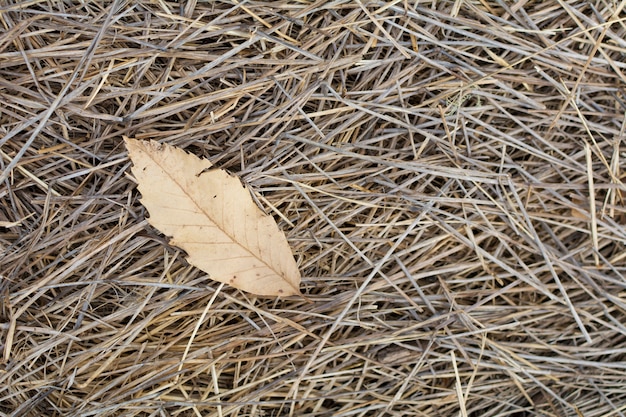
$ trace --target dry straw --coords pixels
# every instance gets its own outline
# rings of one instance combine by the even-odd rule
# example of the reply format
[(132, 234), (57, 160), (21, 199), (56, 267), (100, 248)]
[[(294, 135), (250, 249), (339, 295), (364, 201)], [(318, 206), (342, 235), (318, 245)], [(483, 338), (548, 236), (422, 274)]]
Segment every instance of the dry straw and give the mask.
[[(626, 83), (626, 16), (624, 0), (567, 1), (347, 1), (117, 1), (0, 0), (0, 131), (0, 416), (623, 416), (626, 412), (626, 216), (624, 198)], [(304, 299), (255, 298), (213, 281), (185, 262), (185, 256), (147, 224), (121, 135), (177, 145), (241, 176), (259, 203), (285, 230), (302, 272)]]

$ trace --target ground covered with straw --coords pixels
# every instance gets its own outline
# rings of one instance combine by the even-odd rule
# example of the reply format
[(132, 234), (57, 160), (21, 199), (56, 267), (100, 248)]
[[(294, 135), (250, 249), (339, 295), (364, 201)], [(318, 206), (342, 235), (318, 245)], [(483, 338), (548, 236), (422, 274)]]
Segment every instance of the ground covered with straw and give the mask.
[[(626, 83), (626, 4), (620, 0), (568, 1), (358, 1), (116, 1), (3, 0), (0, 9), (0, 416), (623, 416), (626, 412), (626, 214), (624, 198)], [(220, 284), (186, 262), (185, 255), (147, 223), (122, 136), (177, 145), (240, 177), (264, 211), (274, 216), (287, 238), (302, 273), (302, 297), (257, 297)]]

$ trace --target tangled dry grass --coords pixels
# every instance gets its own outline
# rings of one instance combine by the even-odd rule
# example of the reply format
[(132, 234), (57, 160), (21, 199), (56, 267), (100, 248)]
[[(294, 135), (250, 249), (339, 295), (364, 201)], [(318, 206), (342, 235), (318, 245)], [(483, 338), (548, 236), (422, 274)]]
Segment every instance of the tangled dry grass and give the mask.
[[(626, 17), (624, 0), (416, 1), (150, 1), (3, 0), (0, 9), (1, 182), (0, 187), (0, 416), (623, 416), (626, 412), (626, 216), (624, 198), (626, 83)], [(274, 215), (287, 235), (303, 275), (302, 291), (309, 300), (259, 298), (219, 285), (185, 262), (185, 255), (147, 225), (121, 135), (176, 144), (240, 176), (266, 211)]]

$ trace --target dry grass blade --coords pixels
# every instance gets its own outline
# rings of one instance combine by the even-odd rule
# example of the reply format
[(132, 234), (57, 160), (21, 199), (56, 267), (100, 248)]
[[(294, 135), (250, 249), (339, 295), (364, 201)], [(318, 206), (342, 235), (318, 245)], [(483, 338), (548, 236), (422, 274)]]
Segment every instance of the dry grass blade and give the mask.
[[(626, 206), (624, 201), (626, 109), (626, 2), (620, 1), (369, 1), (297, 2), (225, 1), (86, 2), (32, 0), (0, 3), (0, 282), (0, 416), (433, 416), (623, 415), (626, 398)], [(124, 135), (178, 146), (240, 176), (278, 222), (297, 258), (307, 301), (259, 299), (211, 281), (146, 223), (122, 139)]]

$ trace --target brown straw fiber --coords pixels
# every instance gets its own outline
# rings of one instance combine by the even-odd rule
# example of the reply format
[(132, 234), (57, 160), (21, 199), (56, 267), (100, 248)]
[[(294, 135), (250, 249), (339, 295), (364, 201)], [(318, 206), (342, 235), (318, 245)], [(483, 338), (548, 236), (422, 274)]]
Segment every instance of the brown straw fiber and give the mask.
[[(255, 416), (550, 416), (626, 416), (626, 75), (626, 0), (332, 1), (155, 1), (0, 0), (0, 416)], [(219, 284), (185, 261), (185, 254), (147, 223), (122, 135), (176, 145), (240, 176), (262, 208), (284, 229), (302, 274), (302, 298), (256, 297)]]

